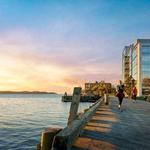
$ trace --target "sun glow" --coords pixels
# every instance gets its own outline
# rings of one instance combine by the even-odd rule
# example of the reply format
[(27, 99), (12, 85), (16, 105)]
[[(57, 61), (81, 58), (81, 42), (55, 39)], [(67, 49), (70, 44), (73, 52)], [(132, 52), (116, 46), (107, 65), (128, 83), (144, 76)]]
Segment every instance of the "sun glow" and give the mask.
[(50, 91), (63, 92), (65, 89), (67, 85), (64, 81), (68, 73), (68, 70), (65, 69), (57, 66), (51, 65), (50, 63), (44, 64), (46, 63), (41, 63), (36, 60), (36, 63), (32, 58), (24, 59), (24, 57), (18, 56), (12, 57), (11, 54), (9, 55), (1, 55), (0, 58), (0, 69), (1, 67), (0, 76), (0, 91), (7, 90), (23, 91), (26, 90), (34, 91), (32, 90), (46, 91)]

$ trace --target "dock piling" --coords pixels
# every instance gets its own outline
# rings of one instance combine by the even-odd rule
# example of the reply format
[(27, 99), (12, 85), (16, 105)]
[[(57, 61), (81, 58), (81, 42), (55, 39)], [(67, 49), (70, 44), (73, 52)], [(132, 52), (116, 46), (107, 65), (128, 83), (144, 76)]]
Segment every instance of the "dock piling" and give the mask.
[(59, 128), (49, 128), (47, 129), (46, 130), (42, 132), (40, 145), (37, 146), (37, 149), (40, 150), (51, 150), (53, 142), (54, 136), (60, 131), (62, 130)]

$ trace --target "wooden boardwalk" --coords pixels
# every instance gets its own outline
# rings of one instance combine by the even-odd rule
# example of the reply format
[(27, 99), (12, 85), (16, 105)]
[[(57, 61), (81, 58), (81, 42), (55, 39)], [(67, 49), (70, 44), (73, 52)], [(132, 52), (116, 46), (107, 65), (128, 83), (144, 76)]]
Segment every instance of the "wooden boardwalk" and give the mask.
[(123, 104), (122, 111), (118, 110), (118, 102), (117, 98), (111, 98), (109, 106), (104, 105), (101, 105), (94, 115), (90, 122), (86, 125), (81, 135), (76, 141), (73, 147), (72, 146), (72, 150), (150, 150), (150, 104), (149, 102), (141, 101), (137, 101), (137, 103), (134, 103), (134, 102), (130, 100), (124, 99)]

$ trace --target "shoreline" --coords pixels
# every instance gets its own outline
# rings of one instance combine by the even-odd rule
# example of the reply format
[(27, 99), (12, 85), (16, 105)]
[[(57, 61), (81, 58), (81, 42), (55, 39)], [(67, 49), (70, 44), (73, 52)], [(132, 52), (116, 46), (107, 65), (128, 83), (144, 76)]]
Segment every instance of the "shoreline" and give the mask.
[(19, 92), (11, 91), (0, 91), (0, 94), (53, 94), (58, 95), (58, 93), (52, 92), (40, 92), (32, 91), (34, 92), (24, 91)]

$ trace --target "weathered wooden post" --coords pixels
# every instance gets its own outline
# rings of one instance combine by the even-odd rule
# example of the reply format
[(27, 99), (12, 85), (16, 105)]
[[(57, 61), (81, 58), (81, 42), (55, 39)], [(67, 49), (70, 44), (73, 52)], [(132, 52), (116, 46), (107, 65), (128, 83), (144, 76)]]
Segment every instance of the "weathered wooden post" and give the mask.
[(78, 108), (80, 100), (81, 88), (82, 87), (75, 87), (74, 90), (73, 94), (72, 101), (70, 109), (70, 112), (68, 120), (68, 124), (69, 126), (72, 122), (77, 116)]
[(40, 145), (37, 146), (37, 150), (51, 150), (54, 137), (57, 133), (61, 131), (61, 129), (59, 128), (50, 128), (46, 129), (46, 130), (42, 132)]

